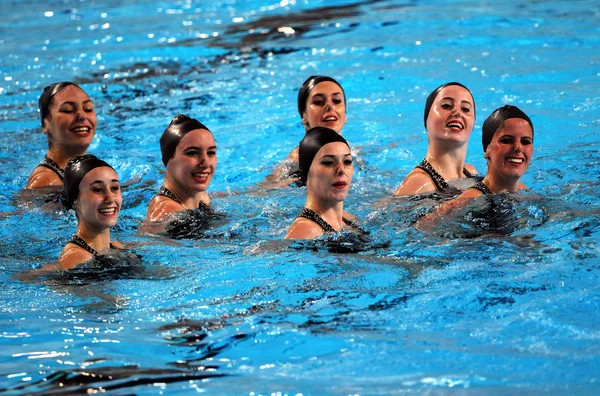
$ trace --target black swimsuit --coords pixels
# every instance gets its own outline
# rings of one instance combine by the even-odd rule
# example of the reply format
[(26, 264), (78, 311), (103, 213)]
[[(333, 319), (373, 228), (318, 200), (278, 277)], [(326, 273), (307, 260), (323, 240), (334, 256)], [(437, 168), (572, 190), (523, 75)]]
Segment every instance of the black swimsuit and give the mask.
[(487, 195), (493, 195), (493, 192), (481, 181), (480, 181), (471, 187), (469, 187), (480, 191), (482, 194)]
[[(416, 167), (426, 172), (435, 184), (437, 190), (445, 195), (455, 195), (460, 193), (461, 191), (458, 189), (449, 185), (444, 179), (431, 165), (426, 159), (422, 159), (424, 160), (418, 165)], [(463, 173), (467, 178), (471, 178), (475, 177), (467, 169), (463, 167)]]
[(64, 170), (54, 161), (47, 156), (44, 157), (44, 158), (38, 166), (45, 167), (55, 172), (60, 179), (62, 182), (64, 178)]
[[(197, 209), (188, 209), (178, 212), (177, 215), (166, 224), (166, 233), (169, 237), (178, 239), (195, 238), (204, 238), (207, 230), (211, 229), (214, 221), (223, 219), (224, 215), (216, 212), (201, 200)], [(164, 196), (174, 201), (183, 206), (180, 200), (168, 188), (161, 186), (157, 196)]]
[[(303, 208), (299, 215), (296, 217), (300, 217), (308, 219), (318, 224), (322, 228), (325, 233), (333, 233), (338, 232), (321, 217), (317, 213), (312, 210), (307, 208)], [(359, 226), (355, 223), (347, 219), (343, 218), (343, 222), (347, 225), (357, 230), (360, 230)]]
[[(84, 249), (93, 255), (94, 258), (98, 258), (102, 255), (92, 247), (83, 239), (77, 235), (73, 235), (69, 241), (68, 243), (71, 243)], [(111, 243), (110, 246), (113, 249), (117, 248)]]
[[(159, 191), (156, 196), (163, 196), (168, 198), (174, 201), (183, 206), (182, 202), (174, 195), (174, 193), (167, 188), (163, 186), (161, 186)], [(205, 211), (212, 211), (212, 210), (208, 205), (201, 201), (199, 203), (198, 209)]]

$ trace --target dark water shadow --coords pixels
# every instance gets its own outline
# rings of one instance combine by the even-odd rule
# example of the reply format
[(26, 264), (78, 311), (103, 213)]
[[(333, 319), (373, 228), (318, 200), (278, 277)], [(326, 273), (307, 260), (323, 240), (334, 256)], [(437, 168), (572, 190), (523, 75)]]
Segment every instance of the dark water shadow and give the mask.
[(84, 394), (117, 391), (121, 391), (131, 388), (158, 383), (167, 384), (195, 380), (203, 380), (213, 378), (226, 377), (224, 373), (215, 373), (208, 367), (204, 369), (197, 367), (192, 370), (157, 368), (142, 368), (138, 365), (128, 365), (130, 366), (66, 370), (57, 371), (35, 382), (0, 390), (0, 392), (22, 392), (26, 394), (49, 395)]

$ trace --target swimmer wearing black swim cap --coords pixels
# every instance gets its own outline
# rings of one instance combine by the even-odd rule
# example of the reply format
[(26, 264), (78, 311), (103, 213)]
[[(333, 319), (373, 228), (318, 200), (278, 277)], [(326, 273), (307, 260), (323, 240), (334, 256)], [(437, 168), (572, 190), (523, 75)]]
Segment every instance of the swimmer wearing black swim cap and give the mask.
[(166, 166), (166, 175), (158, 193), (150, 202), (143, 227), (145, 231), (152, 233), (165, 233), (169, 223), (173, 219), (173, 215), (179, 212), (198, 209), (210, 213), (210, 199), (206, 191), (211, 183), (217, 164), (217, 147), (213, 134), (204, 124), (182, 113), (174, 117), (160, 138), (160, 145), (163, 164)]
[(284, 239), (311, 239), (330, 232), (336, 232), (347, 226), (355, 227), (354, 223), (346, 218), (343, 207), (344, 200), (347, 196), (352, 180), (354, 169), (350, 148), (346, 140), (334, 130), (323, 127), (315, 127), (307, 131), (306, 135), (299, 144), (299, 158), (302, 177), (306, 179), (307, 198), (303, 209), (294, 221)]
[(471, 179), (476, 173), (475, 167), (465, 163), (468, 142), (472, 132), (475, 120), (475, 102), (470, 90), (460, 83), (456, 82), (450, 82), (441, 85), (431, 92), (426, 101), (424, 112), (424, 124), (428, 133), (428, 147), (424, 158), (420, 164), (409, 173), (393, 195), (408, 195), (437, 193), (445, 197), (455, 196), (461, 193), (461, 189), (456, 186), (459, 179)]
[(110, 228), (115, 226), (121, 209), (122, 201), (120, 182), (114, 169), (106, 162), (92, 155), (88, 155), (72, 157), (65, 169), (64, 186), (66, 198), (66, 205), (74, 210), (78, 221), (77, 231), (63, 249), (58, 260), (59, 267), (64, 270), (72, 268), (79, 264), (100, 256), (110, 249), (122, 249), (123, 247), (119, 242), (110, 242)]
[[(303, 83), (298, 92), (297, 101), (298, 111), (303, 125), (306, 131), (314, 127), (320, 126), (335, 130), (340, 135), (346, 123), (346, 97), (345, 92), (340, 83), (330, 76), (317, 75), (310, 77)], [(267, 177), (267, 181), (272, 182), (276, 182), (283, 186), (288, 185), (293, 182), (297, 181), (300, 176), (298, 169), (298, 148), (295, 148), (289, 155), (286, 161), (279, 165), (272, 174)]]

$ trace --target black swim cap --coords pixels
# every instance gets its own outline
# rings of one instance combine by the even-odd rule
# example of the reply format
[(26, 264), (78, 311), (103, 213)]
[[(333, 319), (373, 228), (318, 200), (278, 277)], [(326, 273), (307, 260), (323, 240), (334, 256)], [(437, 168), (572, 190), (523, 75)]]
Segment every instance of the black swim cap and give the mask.
[(81, 89), (77, 84), (70, 82), (59, 82), (50, 85), (44, 88), (43, 92), (38, 101), (39, 105), (39, 109), (41, 121), (43, 127), (44, 120), (47, 116), (49, 107), (54, 96), (59, 92), (66, 87), (71, 85), (75, 86), (80, 89)]
[(518, 107), (510, 105), (506, 105), (495, 110), (485, 121), (482, 127), (482, 143), (484, 152), (485, 152), (498, 128), (507, 120), (513, 118), (522, 119), (528, 122), (532, 130), (532, 139), (534, 130), (532, 122), (528, 116), (521, 110)]
[(81, 156), (76, 156), (69, 160), (64, 172), (64, 190), (66, 198), (65, 204), (69, 209), (74, 207), (73, 205), (79, 194), (79, 186), (84, 176), (92, 170), (99, 167), (108, 167), (114, 170), (109, 164), (93, 155), (89, 154)]
[(306, 102), (310, 93), (314, 88), (319, 83), (327, 81), (332, 82), (339, 86), (342, 91), (344, 98), (344, 104), (347, 105), (345, 93), (343, 88), (340, 83), (331, 77), (318, 75), (320, 76), (312, 76), (307, 79), (302, 85), (298, 93), (298, 110), (301, 117), (306, 108)]
[(433, 91), (431, 92), (426, 101), (424, 112), (424, 124), (427, 129), (427, 121), (429, 113), (434, 101), (442, 89), (446, 88), (446, 87), (455, 85), (463, 88), (467, 90), (471, 94), (473, 101), (473, 112), (475, 116), (475, 103), (473, 95), (469, 89), (461, 83), (455, 82), (449, 82), (439, 86)]
[(163, 133), (160, 139), (160, 145), (163, 163), (166, 167), (168, 162), (171, 159), (175, 153), (179, 141), (188, 133), (193, 130), (200, 129), (204, 129), (210, 131), (207, 127), (195, 119), (190, 118), (188, 115), (180, 114), (174, 117)]
[(307, 176), (311, 165), (317, 153), (324, 145), (335, 142), (341, 142), (345, 144), (349, 147), (348, 143), (340, 134), (333, 130), (325, 127), (316, 126), (308, 130), (299, 145), (299, 164), (303, 180), (307, 180)]

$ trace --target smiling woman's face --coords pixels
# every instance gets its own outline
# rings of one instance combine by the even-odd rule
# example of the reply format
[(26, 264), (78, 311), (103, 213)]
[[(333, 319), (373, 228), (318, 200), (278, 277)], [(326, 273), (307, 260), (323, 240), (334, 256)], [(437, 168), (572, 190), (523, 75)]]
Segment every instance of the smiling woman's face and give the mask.
[(93, 169), (84, 176), (81, 181), (79, 187), (79, 194), (74, 203), (74, 207), (78, 215), (79, 221), (83, 221), (91, 228), (100, 231), (112, 227), (116, 224), (122, 202), (120, 183), (118, 177), (113, 169), (104, 166)]
[(64, 146), (76, 146), (85, 149), (90, 145), (95, 134), (97, 118), (93, 102), (87, 94), (81, 89), (74, 85), (69, 85), (57, 93), (52, 99), (49, 109), (48, 115), (44, 121), (43, 125), (43, 129), (48, 135), (51, 146), (55, 145)]
[(517, 179), (521, 177), (529, 167), (533, 151), (533, 134), (532, 129), (528, 122), (519, 118), (509, 118), (498, 128), (486, 150), (485, 157), (488, 161), (488, 172), (494, 172), (503, 177)]
[(454, 140), (462, 142), (467, 142), (473, 129), (475, 118), (473, 100), (470, 92), (466, 89), (457, 85), (451, 85), (442, 89), (436, 97), (430, 110), (427, 120), (427, 129), (431, 137), (442, 139)]

